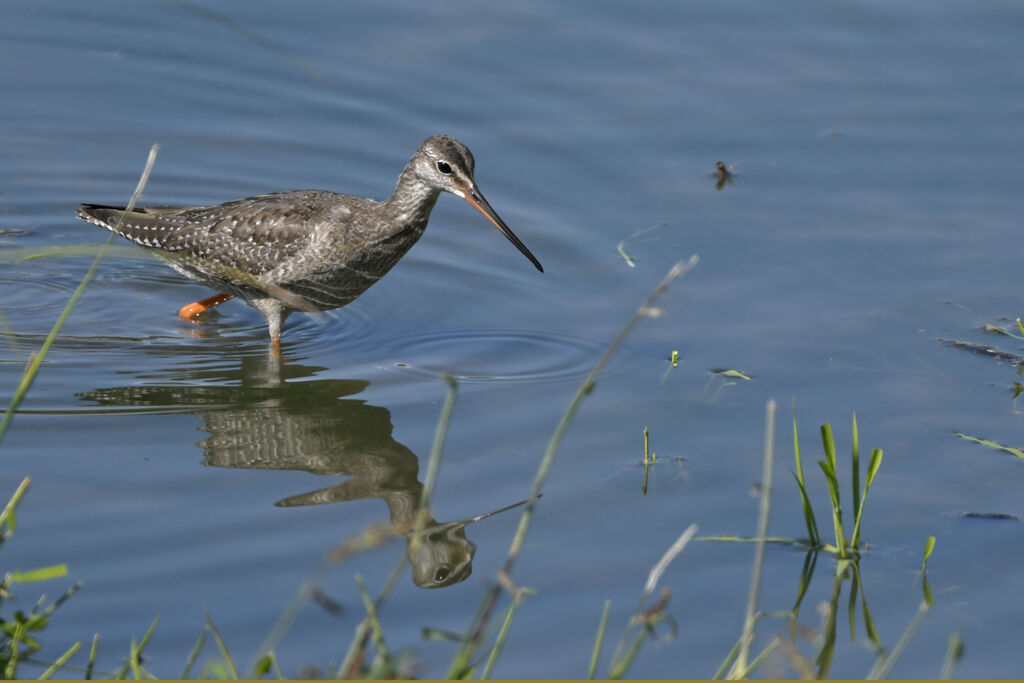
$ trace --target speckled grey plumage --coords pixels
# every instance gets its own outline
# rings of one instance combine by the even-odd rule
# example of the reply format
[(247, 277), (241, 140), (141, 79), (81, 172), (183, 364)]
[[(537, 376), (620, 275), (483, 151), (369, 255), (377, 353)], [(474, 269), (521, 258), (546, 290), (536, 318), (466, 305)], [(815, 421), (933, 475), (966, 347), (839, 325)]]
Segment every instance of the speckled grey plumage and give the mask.
[(285, 319), (294, 311), (324, 311), (349, 304), (387, 273), (422, 235), (441, 191), (460, 195), (479, 210), (542, 271), (541, 265), (496, 215), (479, 192), (473, 178), (474, 158), (466, 147), (450, 136), (438, 135), (426, 139), (401, 173), (393, 196), (382, 201), (318, 190), (287, 191), (256, 196), (209, 207), (145, 207), (126, 212), (124, 207), (85, 204), (77, 210), (78, 218), (111, 230), (149, 250), (183, 274), (215, 290), (242, 298), (266, 316), (272, 340), (278, 340)]

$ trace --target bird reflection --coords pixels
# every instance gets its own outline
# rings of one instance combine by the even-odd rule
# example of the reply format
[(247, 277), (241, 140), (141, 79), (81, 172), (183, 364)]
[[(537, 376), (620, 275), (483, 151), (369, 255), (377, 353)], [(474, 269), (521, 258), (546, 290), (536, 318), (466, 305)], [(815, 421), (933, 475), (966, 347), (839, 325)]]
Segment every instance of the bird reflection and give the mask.
[(416, 543), (413, 538), (414, 519), (423, 488), (418, 478), (419, 459), (411, 450), (393, 439), (390, 410), (350, 397), (364, 391), (370, 382), (358, 380), (283, 381), (312, 376), (324, 368), (281, 363), (279, 358), (259, 356), (243, 359), (240, 370), (203, 371), (186, 379), (208, 382), (118, 387), (79, 393), (78, 397), (104, 406), (163, 407), (191, 408), (204, 419), (200, 429), (210, 435), (198, 444), (204, 451), (203, 465), (246, 469), (299, 470), (316, 474), (350, 477), (341, 483), (284, 498), (275, 504), (283, 508), (379, 498), (387, 504), (393, 528), (405, 537), (414, 584), (428, 589), (453, 585), (470, 576), (476, 546), (466, 538), (464, 528), (471, 520), (443, 523), (428, 517)]

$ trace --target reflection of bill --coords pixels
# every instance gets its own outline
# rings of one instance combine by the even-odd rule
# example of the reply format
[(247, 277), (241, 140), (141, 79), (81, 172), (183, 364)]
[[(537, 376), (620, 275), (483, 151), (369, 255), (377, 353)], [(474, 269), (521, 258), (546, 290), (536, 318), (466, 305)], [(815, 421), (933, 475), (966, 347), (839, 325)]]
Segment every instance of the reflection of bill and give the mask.
[(465, 525), (489, 515), (457, 522), (441, 523), (429, 516), (415, 543), (412, 537), (415, 515), (423, 488), (418, 479), (418, 457), (393, 437), (390, 410), (347, 397), (362, 392), (370, 383), (359, 380), (282, 381), (281, 374), (294, 378), (314, 375), (319, 369), (279, 363), (270, 357), (245, 358), (239, 371), (228, 371), (218, 377), (202, 376), (203, 384), (139, 385), (86, 392), (78, 396), (106, 406), (137, 406), (150, 415), (160, 406), (178, 414), (189, 407), (203, 418), (202, 430), (210, 436), (198, 444), (205, 453), (203, 464), (218, 467), (278, 470), (301, 470), (316, 474), (351, 477), (339, 484), (283, 499), (276, 505), (288, 507), (379, 498), (386, 502), (393, 527), (406, 538), (408, 558), (413, 568), (413, 581), (420, 587), (433, 588), (455, 584), (470, 576), (475, 545), (465, 537)]
[[(429, 516), (418, 535), (418, 543), (413, 536), (416, 513), (423, 487), (418, 478), (418, 461), (415, 455), (402, 445), (390, 439), (390, 422), (388, 430), (390, 444), (383, 448), (363, 444), (361, 452), (354, 454), (347, 448), (347, 455), (334, 461), (331, 471), (315, 470), (319, 474), (349, 475), (350, 479), (335, 485), (314, 491), (289, 497), (277, 502), (277, 506), (288, 507), (333, 503), (379, 497), (387, 504), (393, 529), (406, 538), (408, 559), (412, 567), (412, 577), (415, 584), (425, 588), (437, 588), (461, 582), (471, 574), (475, 545), (464, 536), (465, 522), (440, 523)], [(222, 466), (221, 462), (210, 459), (212, 451), (208, 449), (206, 464)], [(388, 419), (387, 409), (365, 405), (361, 408), (383, 412)]]

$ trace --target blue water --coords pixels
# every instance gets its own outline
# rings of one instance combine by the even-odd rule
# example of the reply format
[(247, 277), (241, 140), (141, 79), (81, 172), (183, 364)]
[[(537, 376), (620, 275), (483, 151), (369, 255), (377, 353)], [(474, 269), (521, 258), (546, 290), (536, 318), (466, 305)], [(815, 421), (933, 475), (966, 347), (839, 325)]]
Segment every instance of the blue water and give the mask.
[[(708, 534), (754, 534), (767, 399), (779, 401), (772, 535), (805, 535), (792, 475), (792, 401), (821, 530), (830, 531), (817, 425), (832, 422), (839, 445), (847, 517), (849, 421), (856, 411), (862, 451), (886, 451), (862, 524), (871, 552), (859, 563), (863, 589), (883, 645), (894, 647), (921, 602), (920, 557), (928, 535), (938, 538), (927, 576), (936, 601), (892, 672), (893, 677), (937, 677), (951, 632), (967, 643), (957, 677), (1014, 677), (1024, 663), (1016, 643), (1024, 527), (1019, 522), (963, 518), (963, 511), (1023, 515), (1024, 462), (953, 436), (954, 430), (1021, 448), (1024, 441), (1013, 366), (938, 343), (956, 338), (1021, 353), (1020, 340), (983, 333), (984, 322), (1011, 328), (1019, 308), (1020, 161), (1024, 145), (1024, 8), (1013, 2), (590, 4), (125, 2), (9, 2), (0, 25), (0, 303), (6, 339), (0, 352), (0, 384), (5, 406), (31, 353), (38, 349), (107, 234), (73, 218), (78, 202), (126, 202), (153, 143), (162, 145), (143, 203), (210, 204), (275, 190), (321, 188), (384, 199), (419, 142), (433, 133), (452, 134), (474, 151), (478, 184), (498, 212), (546, 267), (541, 276), (474, 211), (452, 196), (441, 197), (424, 238), (379, 285), (321, 321), (295, 314), (285, 331), (282, 366), (268, 361), (263, 317), (235, 301), (198, 327), (175, 317), (179, 306), (211, 294), (124, 241), (109, 253), (58, 338), (0, 448), (0, 498), (27, 475), (34, 481), (0, 557), (4, 571), (67, 562), (68, 578), (17, 588), (19, 609), (80, 579), (85, 587), (57, 611), (41, 638), (50, 661), (74, 642), (101, 636), (99, 667), (110, 672), (159, 614), (145, 664), (159, 676), (178, 676), (209, 612), (238, 662), (246, 663), (327, 550), (389, 514), (383, 499), (344, 493), (334, 504), (278, 507), (276, 501), (336, 486), (376, 462), (392, 478), (421, 483), (451, 372), (460, 383), (432, 508), (439, 523), (462, 519), (523, 500), (557, 422), (586, 374), (672, 264), (697, 253), (701, 262), (659, 301), (663, 316), (641, 321), (587, 397), (558, 454), (512, 578), (539, 592), (518, 611), (495, 677), (583, 677), (602, 607), (610, 598), (609, 643), (616, 644), (654, 563), (689, 523)], [(749, 544), (692, 544), (663, 576), (678, 637), (663, 622), (630, 671), (634, 677), (710, 677), (740, 635), (754, 549)], [(407, 649), (420, 676), (444, 676), (455, 646), (421, 639), (424, 626), (462, 633), (505, 557), (519, 514), (506, 511), (464, 529), (475, 550), (470, 578), (441, 590), (422, 590), (405, 574), (380, 616), (391, 649)], [(277, 651), (286, 676), (340, 660), (363, 613), (353, 576), (360, 573), (374, 595), (405, 551), (400, 540), (332, 569), (321, 588), (346, 608), (340, 617), (307, 605)], [(760, 606), (766, 612), (792, 609), (804, 555), (787, 547), (767, 548)], [(831, 677), (864, 677), (874, 661), (861, 622), (851, 643), (844, 582)], [(822, 555), (800, 611), (800, 625), (821, 632), (835, 562)], [(639, 459), (646, 425), (659, 461), (642, 496)], [(764, 664), (763, 675), (796, 675), (782, 647)], [(784, 621), (761, 621), (758, 645), (790, 632)], [(715, 161), (732, 166), (734, 181), (716, 190)], [(708, 373), (737, 368), (754, 379), (726, 382)], [(797, 639), (803, 656), (815, 659), (816, 643)]]

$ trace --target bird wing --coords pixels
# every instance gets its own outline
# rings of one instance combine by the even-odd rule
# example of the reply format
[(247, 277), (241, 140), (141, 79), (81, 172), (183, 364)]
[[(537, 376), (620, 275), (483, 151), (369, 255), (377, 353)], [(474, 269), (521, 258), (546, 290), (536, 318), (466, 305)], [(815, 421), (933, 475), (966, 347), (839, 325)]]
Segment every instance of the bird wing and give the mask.
[(323, 208), (326, 204), (319, 191), (296, 191), (262, 195), (211, 207), (146, 207), (127, 212), (124, 207), (87, 204), (77, 211), (80, 218), (114, 231), (137, 244), (175, 259), (185, 259), (194, 267), (205, 264), (201, 269), (239, 271), (257, 276), (279, 267), (307, 247), (328, 218)]
[(208, 207), (179, 207), (155, 206), (126, 211), (125, 207), (85, 204), (77, 212), (79, 218), (113, 231), (153, 252), (185, 275), (214, 287), (229, 289), (231, 285), (257, 289), (284, 301), (297, 310), (323, 310), (324, 305), (315, 306), (307, 296), (328, 300), (340, 298), (330, 283), (317, 285), (323, 292), (305, 292), (301, 295), (283, 288), (301, 282), (310, 285), (306, 277), (320, 266), (316, 255), (332, 240), (349, 233), (352, 210), (375, 204), (372, 200), (314, 190), (266, 194)]

